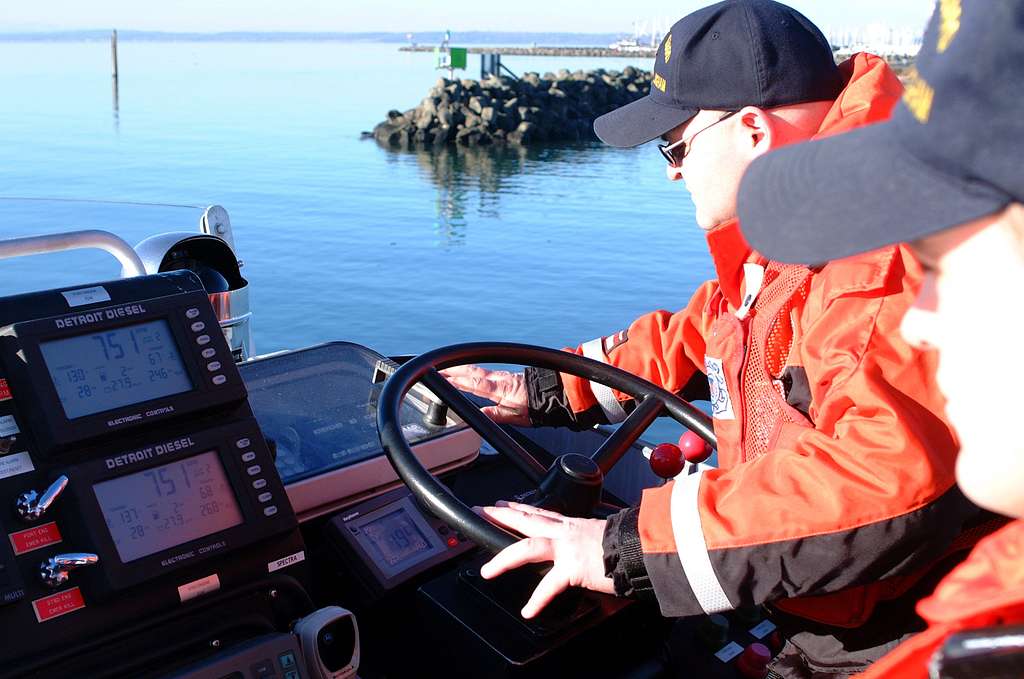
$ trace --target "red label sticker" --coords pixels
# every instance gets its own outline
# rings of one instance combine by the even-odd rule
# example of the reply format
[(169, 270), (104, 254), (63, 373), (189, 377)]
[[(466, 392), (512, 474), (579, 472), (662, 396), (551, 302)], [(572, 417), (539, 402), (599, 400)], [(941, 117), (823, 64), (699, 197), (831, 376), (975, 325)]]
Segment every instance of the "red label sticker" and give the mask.
[(9, 534), (10, 541), (14, 549), (15, 555), (18, 555), (61, 542), (62, 537), (55, 521), (39, 526)]
[(32, 601), (32, 605), (37, 619), (40, 623), (75, 611), (85, 607), (84, 601), (78, 586), (74, 588)]
[(178, 587), (179, 597), (182, 603), (206, 594), (217, 591), (220, 587), (219, 575), (214, 574), (203, 578), (199, 579)]
[(0, 402), (8, 400), (12, 398), (10, 390), (7, 383), (6, 379), (0, 378)]

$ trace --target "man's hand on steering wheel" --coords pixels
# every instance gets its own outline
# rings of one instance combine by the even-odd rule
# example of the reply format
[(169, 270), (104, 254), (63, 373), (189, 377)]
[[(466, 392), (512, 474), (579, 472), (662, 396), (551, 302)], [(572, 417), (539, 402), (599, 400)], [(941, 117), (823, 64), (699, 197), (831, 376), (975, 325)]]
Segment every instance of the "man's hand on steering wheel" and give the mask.
[(527, 564), (554, 561), (551, 570), (546, 573), (521, 611), (522, 616), (528, 619), (534, 617), (561, 592), (574, 585), (602, 593), (614, 594), (613, 580), (605, 576), (602, 544), (606, 521), (602, 520), (569, 517), (530, 505), (511, 502), (498, 502), (497, 506), (480, 508), (480, 512), (491, 521), (527, 536), (498, 553), (480, 569), (480, 575), (486, 579), (494, 578), (505, 572)]
[(528, 412), (528, 398), (525, 378), (524, 374), (507, 371), (491, 371), (476, 365), (462, 365), (439, 371), (443, 376), (458, 389), (492, 401), (495, 405), (482, 407), (481, 411), (497, 423), (528, 427), (531, 423)]
[[(480, 508), (479, 512), (491, 521), (527, 537), (501, 551), (480, 568), (480, 575), (486, 579), (492, 579), (506, 572), (530, 563), (554, 562), (552, 568), (546, 573), (521, 611), (524, 618), (533, 618), (559, 594), (571, 586), (575, 586), (614, 595), (614, 585), (604, 572), (602, 542), (606, 522), (602, 520), (567, 517), (555, 512), (525, 504), (501, 501), (495, 506)], [(495, 406), (485, 406), (480, 409), (497, 423), (529, 426), (525, 374), (506, 371), (491, 371), (476, 365), (463, 365), (439, 371), (449, 382), (459, 389), (494, 402)]]

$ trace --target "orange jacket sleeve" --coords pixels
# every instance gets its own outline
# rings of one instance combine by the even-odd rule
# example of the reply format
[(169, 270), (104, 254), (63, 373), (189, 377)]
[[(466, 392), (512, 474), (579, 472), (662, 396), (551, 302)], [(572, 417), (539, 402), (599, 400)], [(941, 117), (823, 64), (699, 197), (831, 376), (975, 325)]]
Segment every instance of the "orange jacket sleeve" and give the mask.
[[(609, 364), (639, 376), (672, 392), (681, 393), (692, 380), (702, 388), (706, 385), (702, 376), (705, 348), (704, 336), (709, 326), (707, 308), (718, 291), (717, 283), (709, 281), (699, 287), (684, 310), (674, 313), (662, 310), (644, 315), (632, 323), (627, 330), (582, 344), (571, 351)], [(561, 379), (568, 405), (581, 422), (617, 422), (624, 419), (633, 402), (628, 395), (568, 374), (562, 374)]]

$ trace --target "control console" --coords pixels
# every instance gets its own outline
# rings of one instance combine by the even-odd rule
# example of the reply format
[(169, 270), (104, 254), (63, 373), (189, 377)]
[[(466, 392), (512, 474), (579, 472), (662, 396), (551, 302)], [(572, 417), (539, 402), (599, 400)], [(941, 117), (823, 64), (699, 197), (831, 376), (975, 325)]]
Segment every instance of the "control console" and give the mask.
[(0, 668), (16, 668), (20, 657), (36, 663), (65, 654), (100, 637), (127, 632), (134, 622), (176, 612), (205, 596), (224, 592), (303, 562), (305, 554), (297, 523), (266, 443), (249, 406), (246, 391), (202, 285), (191, 272), (181, 271), (95, 285), (0, 298), (0, 526), (7, 537), (0, 542), (0, 625), (6, 640), (0, 651)]

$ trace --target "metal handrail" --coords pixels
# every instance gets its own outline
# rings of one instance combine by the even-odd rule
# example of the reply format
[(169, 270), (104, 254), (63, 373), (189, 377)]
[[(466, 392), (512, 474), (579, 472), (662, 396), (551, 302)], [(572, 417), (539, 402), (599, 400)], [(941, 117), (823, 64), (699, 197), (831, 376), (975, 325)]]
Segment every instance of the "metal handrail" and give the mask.
[(24, 237), (4, 240), (0, 240), (0, 259), (80, 249), (98, 249), (109, 253), (119, 261), (122, 267), (121, 278), (145, 275), (145, 266), (135, 251), (126, 241), (111, 233), (100, 230), (83, 230), (73, 232)]

